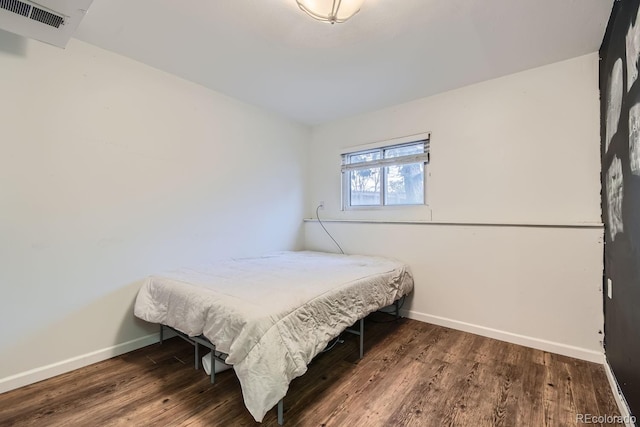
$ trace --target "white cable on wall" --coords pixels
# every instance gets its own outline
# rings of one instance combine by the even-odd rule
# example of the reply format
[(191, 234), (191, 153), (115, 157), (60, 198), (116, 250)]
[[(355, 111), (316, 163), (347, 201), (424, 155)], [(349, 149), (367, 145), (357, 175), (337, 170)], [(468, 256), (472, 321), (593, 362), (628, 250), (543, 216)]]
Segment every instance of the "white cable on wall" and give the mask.
[(333, 241), (339, 249), (341, 253), (342, 254), (346, 254), (338, 243), (328, 231), (319, 217), (319, 209), (324, 205), (320, 204), (319, 204), (316, 209), (316, 217), (318, 221), (326, 233)]

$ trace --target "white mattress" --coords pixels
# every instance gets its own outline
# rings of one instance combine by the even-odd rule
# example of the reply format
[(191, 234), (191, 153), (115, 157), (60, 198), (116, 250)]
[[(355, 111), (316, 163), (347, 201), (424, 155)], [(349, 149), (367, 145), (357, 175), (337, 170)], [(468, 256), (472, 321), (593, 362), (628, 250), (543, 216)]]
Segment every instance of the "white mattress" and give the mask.
[(377, 257), (304, 252), (281, 252), (257, 258), (234, 259), (147, 278), (137, 297), (134, 311), (136, 316), (150, 322), (166, 324), (191, 336), (203, 335), (215, 345), (217, 350), (228, 354), (227, 363), (232, 364), (241, 384), (245, 405), (256, 420), (261, 421), (267, 411), (286, 395), (290, 381), (306, 372), (308, 363), (336, 336), (346, 328), (373, 311), (390, 304), (413, 289), (413, 280), (408, 266), (398, 261)]

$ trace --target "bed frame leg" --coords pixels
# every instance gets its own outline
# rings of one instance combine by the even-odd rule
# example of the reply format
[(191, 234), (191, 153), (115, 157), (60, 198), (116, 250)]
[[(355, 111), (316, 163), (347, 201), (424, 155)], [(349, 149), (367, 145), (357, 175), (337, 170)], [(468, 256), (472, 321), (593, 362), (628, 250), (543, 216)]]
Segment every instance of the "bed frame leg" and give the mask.
[(284, 424), (283, 405), (283, 397), (278, 403), (277, 411), (278, 423), (278, 424), (282, 426)]
[(210, 373), (210, 383), (213, 384), (215, 383), (215, 372), (216, 364), (215, 349), (215, 345), (211, 350), (210, 356), (211, 354)]
[(162, 344), (164, 339), (164, 325), (160, 324), (160, 331), (159, 340), (160, 344)]
[(360, 348), (359, 349), (359, 358), (362, 359), (364, 355), (364, 319), (360, 319), (359, 344)]
[(394, 302), (395, 310), (395, 318), (397, 321), (400, 317), (399, 309), (400, 307), (399, 303), (400, 299), (399, 299)]
[(200, 345), (196, 342), (194, 342), (195, 352), (194, 350), (195, 356), (195, 361), (194, 359), (195, 365), (195, 370), (199, 370), (200, 366), (199, 346)]

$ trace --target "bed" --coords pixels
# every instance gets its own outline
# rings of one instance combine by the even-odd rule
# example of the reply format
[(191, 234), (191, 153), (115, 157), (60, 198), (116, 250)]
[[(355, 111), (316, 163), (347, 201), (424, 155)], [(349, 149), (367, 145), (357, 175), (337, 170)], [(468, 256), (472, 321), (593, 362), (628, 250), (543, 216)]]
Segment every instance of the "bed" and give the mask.
[(344, 330), (378, 309), (391, 305), (413, 290), (413, 280), (409, 267), (402, 262), (380, 257), (332, 254), (308, 251), (272, 253), (261, 257), (224, 260), (192, 268), (184, 268), (146, 279), (136, 298), (134, 314), (143, 320), (168, 326), (188, 337), (199, 337), (211, 343), (217, 354), (225, 354), (225, 363), (232, 365), (241, 385), (245, 405), (256, 421), (261, 422), (266, 412), (279, 403), (279, 419), (281, 423), (282, 402), (291, 380), (304, 374), (310, 361)]

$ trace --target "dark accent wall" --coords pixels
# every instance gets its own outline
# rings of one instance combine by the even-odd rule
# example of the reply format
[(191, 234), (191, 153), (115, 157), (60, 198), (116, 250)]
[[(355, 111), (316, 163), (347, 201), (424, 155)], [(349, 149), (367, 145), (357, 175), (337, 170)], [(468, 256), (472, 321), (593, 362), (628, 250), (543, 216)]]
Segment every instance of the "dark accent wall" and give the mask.
[[(605, 276), (604, 291), (605, 329), (605, 352), (610, 365), (633, 414), (640, 417), (640, 76), (638, 71), (640, 54), (640, 19), (638, 15), (640, 0), (623, 0), (615, 2), (600, 53), (602, 188), (603, 221), (605, 225)], [(609, 279), (612, 284), (612, 299), (607, 296)]]

